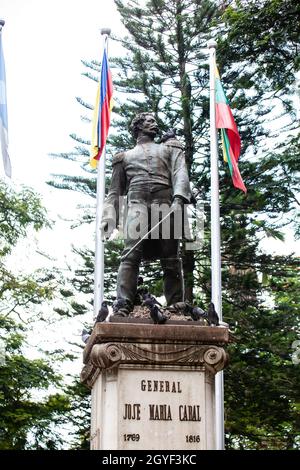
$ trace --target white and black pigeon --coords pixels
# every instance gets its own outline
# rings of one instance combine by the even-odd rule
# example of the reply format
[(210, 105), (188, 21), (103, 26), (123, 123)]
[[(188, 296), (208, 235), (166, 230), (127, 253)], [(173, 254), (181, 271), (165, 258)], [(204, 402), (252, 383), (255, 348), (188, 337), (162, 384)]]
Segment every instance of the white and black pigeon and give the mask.
[(152, 298), (148, 298), (144, 301), (144, 305), (148, 307), (150, 311), (150, 314), (151, 318), (155, 324), (162, 324), (166, 322), (167, 321), (167, 317), (161, 312), (158, 306), (155, 298), (154, 297)]
[(109, 312), (106, 300), (105, 302), (104, 300), (101, 305), (101, 309), (100, 309), (98, 314), (96, 318), (96, 323), (100, 322), (104, 322), (106, 319), (109, 313)]
[(81, 337), (82, 341), (86, 344), (88, 340), (91, 335), (86, 329), (83, 329), (82, 332)]
[(217, 313), (215, 309), (214, 303), (211, 302), (208, 307), (207, 318), (208, 321), (210, 325), (219, 326), (219, 318)]

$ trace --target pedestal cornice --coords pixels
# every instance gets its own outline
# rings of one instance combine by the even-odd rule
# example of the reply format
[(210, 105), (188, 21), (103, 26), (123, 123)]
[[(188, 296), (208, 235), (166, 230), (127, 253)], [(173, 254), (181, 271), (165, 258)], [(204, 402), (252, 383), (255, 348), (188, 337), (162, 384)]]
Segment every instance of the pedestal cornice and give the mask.
[(179, 325), (173, 324), (160, 325), (127, 323), (97, 323), (84, 351), (84, 367), (81, 374), (82, 382), (91, 387), (102, 370), (115, 368), (122, 364), (146, 365), (159, 366), (175, 366), (204, 367), (207, 371), (213, 374), (223, 369), (228, 361), (228, 356), (223, 347), (234, 340), (228, 328), (220, 327), (199, 326), (194, 324)]

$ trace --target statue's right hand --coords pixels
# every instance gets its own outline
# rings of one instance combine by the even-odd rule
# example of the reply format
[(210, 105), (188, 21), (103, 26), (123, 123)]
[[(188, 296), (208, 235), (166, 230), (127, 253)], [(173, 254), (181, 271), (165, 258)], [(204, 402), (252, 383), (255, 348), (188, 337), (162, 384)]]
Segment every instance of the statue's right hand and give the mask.
[(101, 235), (102, 239), (108, 240), (110, 237), (113, 231), (113, 228), (111, 223), (110, 225), (108, 221), (102, 221), (100, 225), (100, 227)]
[(107, 231), (108, 227), (108, 221), (102, 221), (100, 225), (100, 230), (101, 232), (106, 231)]

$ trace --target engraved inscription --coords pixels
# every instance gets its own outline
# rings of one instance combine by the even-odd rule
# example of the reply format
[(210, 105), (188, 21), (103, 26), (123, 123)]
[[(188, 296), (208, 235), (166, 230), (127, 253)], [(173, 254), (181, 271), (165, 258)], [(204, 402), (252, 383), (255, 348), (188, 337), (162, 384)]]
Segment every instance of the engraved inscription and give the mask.
[(187, 435), (185, 436), (186, 438), (186, 442), (189, 443), (199, 443), (200, 441), (200, 435)]
[(149, 404), (149, 419), (151, 420), (155, 420), (168, 421), (172, 420), (171, 408), (170, 405), (163, 404), (161, 405)]
[(142, 391), (155, 392), (163, 392), (178, 393), (182, 393), (181, 384), (180, 382), (171, 381), (151, 380), (147, 380), (143, 379), (142, 381), (141, 379), (141, 389)]
[(205, 400), (206, 392), (205, 373), (201, 371), (190, 372), (184, 369), (179, 371), (142, 370), (120, 369), (120, 395), (121, 401), (119, 431), (119, 449), (159, 449), (167, 444), (161, 442), (161, 435), (168, 435), (167, 445), (168, 449), (203, 449), (207, 444), (207, 421), (205, 411)]
[(138, 434), (124, 434), (124, 441), (134, 441), (138, 442), (140, 438), (140, 435)]
[(200, 406), (198, 405), (180, 405), (179, 408), (179, 420), (182, 421), (201, 421), (200, 410)]
[(134, 420), (140, 420), (141, 405), (139, 404), (125, 404), (124, 406), (124, 410), (123, 419)]

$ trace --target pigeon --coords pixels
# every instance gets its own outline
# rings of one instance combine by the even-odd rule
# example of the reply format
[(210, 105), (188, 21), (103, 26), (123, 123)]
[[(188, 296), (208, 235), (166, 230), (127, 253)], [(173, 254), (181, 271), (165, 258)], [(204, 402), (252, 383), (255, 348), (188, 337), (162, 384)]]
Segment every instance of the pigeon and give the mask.
[(126, 307), (127, 303), (125, 299), (116, 299), (113, 303), (112, 307), (113, 309), (113, 313), (115, 314), (122, 308)]
[(144, 297), (147, 294), (149, 294), (149, 289), (145, 286), (143, 278), (140, 275), (138, 278), (137, 287), (138, 285), (137, 292), (135, 298), (134, 305), (142, 305)]
[(170, 139), (176, 139), (175, 131), (174, 129), (170, 129), (164, 134), (163, 135), (160, 140), (160, 143), (163, 143)]
[(96, 322), (94, 323), (103, 322), (106, 320), (106, 319), (109, 313), (109, 312), (106, 300), (105, 302), (104, 300), (101, 305), (101, 309), (100, 309), (98, 314), (96, 318)]
[(82, 330), (82, 334), (81, 336), (82, 340), (85, 344), (87, 343), (89, 338), (92, 335), (85, 329)]
[(207, 315), (207, 319), (210, 325), (218, 326), (219, 324), (219, 318), (217, 313), (215, 309), (214, 303), (210, 303), (208, 309)]
[(150, 311), (150, 314), (151, 318), (155, 324), (162, 324), (166, 322), (167, 321), (167, 317), (162, 313), (157, 304), (156, 298), (152, 297), (154, 298), (148, 298), (144, 301), (144, 305), (148, 307)]
[[(157, 304), (156, 305), (162, 306), (162, 305), (153, 295), (148, 292), (146, 292), (143, 296), (143, 305), (146, 305), (146, 301), (150, 301), (153, 305)], [(148, 302), (147, 306), (150, 305), (149, 302)]]
[(188, 303), (186, 302), (178, 302), (178, 303), (174, 305), (186, 316), (191, 316), (192, 320), (197, 321), (201, 319), (199, 318), (206, 318), (207, 314), (199, 307), (195, 306), (194, 307)]
[(200, 307), (194, 306), (196, 307), (192, 307), (190, 314), (193, 320), (196, 321), (200, 320), (200, 318), (204, 318), (208, 316), (206, 314)]
[(187, 306), (186, 302), (177, 302), (168, 307), (168, 311), (169, 311), (172, 313), (179, 315), (184, 314), (182, 315), (188, 316), (189, 314), (189, 312), (187, 310)]

